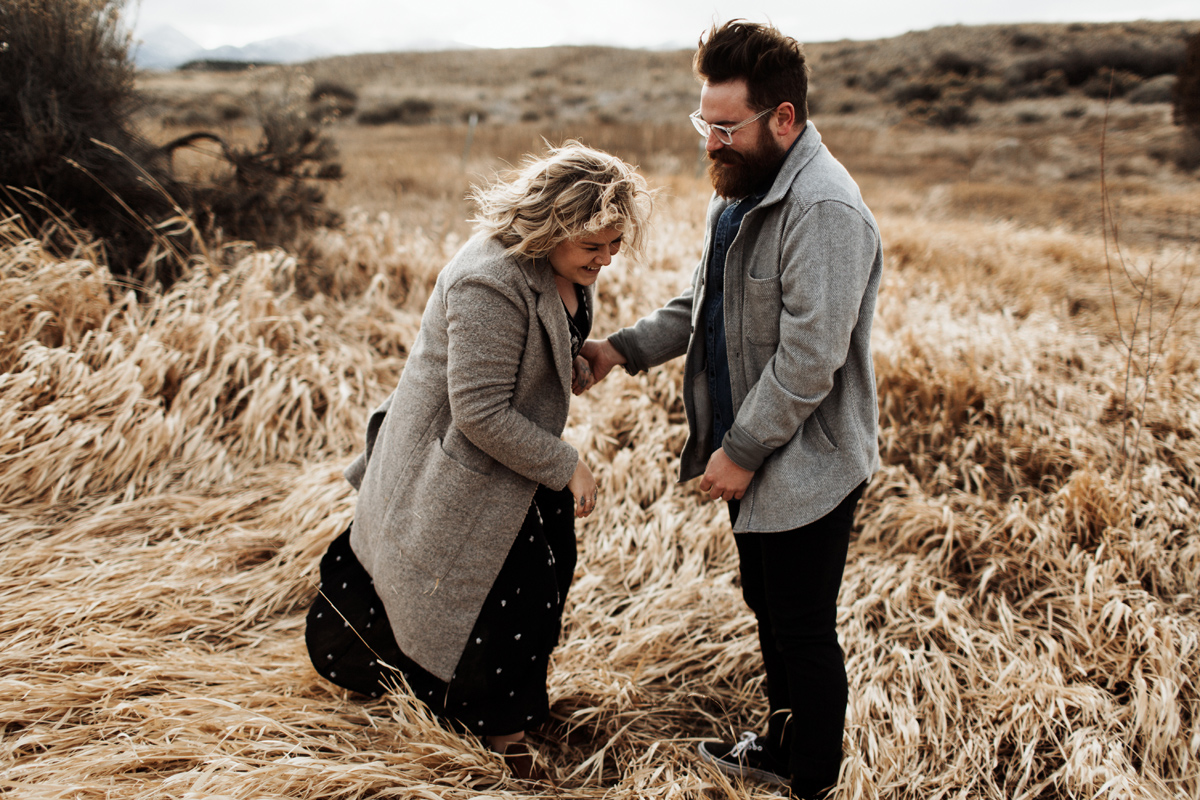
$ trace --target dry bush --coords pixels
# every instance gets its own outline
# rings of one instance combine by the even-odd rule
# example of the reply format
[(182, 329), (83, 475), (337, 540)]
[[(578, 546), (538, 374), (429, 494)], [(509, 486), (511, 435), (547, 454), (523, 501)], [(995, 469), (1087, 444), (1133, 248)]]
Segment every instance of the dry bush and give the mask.
[(1178, 78), (1174, 87), (1173, 106), (1174, 122), (1183, 128), (1181, 139), (1176, 158), (1177, 163), (1182, 169), (1193, 170), (1200, 166), (1200, 34), (1196, 34), (1188, 42), (1185, 59), (1180, 67)]
[[(128, 58), (129, 36), (122, 25), (123, 0), (18, 0), (0, 6), (0, 39), (5, 45), (0, 60), (0, 191), (8, 187), (8, 205), (19, 205), (28, 225), (53, 225), (64, 217), (104, 238), (105, 258), (118, 273), (133, 273), (159, 238), (151, 227), (175, 213), (169, 194), (174, 188), (156, 147), (140, 137), (129, 121), (138, 103), (132, 64)], [(33, 189), (49, 202), (39, 202), (11, 191)], [(163, 261), (164, 278), (173, 277), (178, 260)]]
[[(461, 122), (474, 113), (482, 119), (503, 124), (550, 119), (559, 123), (595, 122), (605, 115), (623, 122), (655, 120), (670, 109), (684, 117), (694, 109), (696, 85), (690, 71), (690, 55), (683, 51), (657, 52), (598, 47), (552, 47), (546, 48), (373, 54), (325, 59), (302, 67), (319, 83), (334, 82), (354, 90), (364, 110), (389, 110), (392, 116), (441, 124)], [(413, 100), (433, 104), (414, 115), (403, 103)]]
[(1179, 68), (1178, 77), (1174, 91), (1174, 119), (1176, 123), (1194, 131), (1200, 128), (1200, 33), (1189, 39), (1185, 55)]
[(1041, 80), (1050, 72), (1060, 72), (1069, 86), (1076, 87), (1085, 85), (1094, 78), (1106, 79), (1110, 72), (1126, 73), (1144, 79), (1177, 72), (1184, 55), (1183, 41), (1176, 39), (1165, 39), (1152, 46), (1139, 42), (1103, 40), (1086, 47), (1078, 47), (1059, 54), (1037, 56), (1018, 63), (1014, 76), (1027, 83)]
[(407, 98), (401, 102), (362, 111), (357, 115), (357, 120), (360, 124), (369, 125), (398, 124), (424, 124), (430, 120), (435, 107), (433, 102), (419, 98)]
[(333, 119), (349, 117), (353, 114), (357, 106), (358, 96), (353, 90), (339, 83), (328, 81), (319, 84), (315, 84), (309, 94), (309, 102), (313, 107), (313, 115), (319, 119)]
[[(232, 169), (195, 185), (175, 178), (172, 166), (173, 151), (193, 140), (192, 136), (160, 146), (146, 140), (132, 122), (140, 100), (134, 85), (134, 68), (128, 57), (129, 36), (122, 24), (123, 0), (20, 0), (0, 7), (0, 41), (5, 42), (0, 82), (0, 186), (7, 198), (4, 206), (18, 209), (26, 224), (61, 231), (85, 228), (102, 242), (103, 258), (115, 273), (144, 283), (169, 285), (183, 272), (191, 252), (223, 238), (249, 238), (264, 246), (292, 243), (303, 229), (337, 223), (314, 180), (338, 178), (331, 143), (305, 109), (283, 103), (260, 107), (262, 135), (257, 148), (225, 147)], [(210, 106), (224, 121), (244, 115), (236, 102)], [(65, 252), (73, 243), (40, 237)]]
[[(230, 145), (211, 133), (202, 135), (220, 142), (223, 165), (185, 187), (191, 214), (209, 242), (219, 243), (231, 240), (250, 240), (263, 247), (297, 245), (314, 229), (339, 226), (342, 216), (327, 206), (322, 183), (342, 178), (342, 167), (336, 160), (338, 150), (309, 105), (286, 90), (268, 100), (259, 114), (263, 126), (260, 138), (253, 146)], [(179, 141), (191, 142), (201, 134), (193, 134)]]

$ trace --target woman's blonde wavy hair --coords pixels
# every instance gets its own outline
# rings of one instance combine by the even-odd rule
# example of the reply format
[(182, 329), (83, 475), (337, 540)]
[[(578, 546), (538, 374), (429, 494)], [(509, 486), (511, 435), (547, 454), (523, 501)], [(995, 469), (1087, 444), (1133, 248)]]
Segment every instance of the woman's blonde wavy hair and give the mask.
[(571, 140), (558, 147), (550, 148), (543, 157), (528, 156), (520, 167), (486, 187), (474, 187), (470, 195), (478, 210), (473, 220), (478, 230), (494, 235), (510, 252), (537, 259), (546, 256), (560, 243), (610, 228), (621, 231), (623, 244), (636, 254), (642, 253), (645, 242), (645, 231), (652, 206), (652, 194), (645, 181), (634, 168), (615, 156)]

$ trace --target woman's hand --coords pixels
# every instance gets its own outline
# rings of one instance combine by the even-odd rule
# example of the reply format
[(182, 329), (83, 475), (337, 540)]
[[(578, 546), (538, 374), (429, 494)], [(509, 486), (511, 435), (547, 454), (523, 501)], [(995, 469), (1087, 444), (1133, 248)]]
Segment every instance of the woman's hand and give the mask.
[(588, 516), (595, 508), (597, 500), (598, 489), (594, 478), (589, 468), (580, 455), (575, 469), (567, 485), (575, 499), (575, 516), (579, 518)]
[(596, 382), (592, 371), (591, 365), (586, 358), (581, 355), (575, 358), (572, 367), (572, 391), (574, 395), (578, 396), (593, 386)]

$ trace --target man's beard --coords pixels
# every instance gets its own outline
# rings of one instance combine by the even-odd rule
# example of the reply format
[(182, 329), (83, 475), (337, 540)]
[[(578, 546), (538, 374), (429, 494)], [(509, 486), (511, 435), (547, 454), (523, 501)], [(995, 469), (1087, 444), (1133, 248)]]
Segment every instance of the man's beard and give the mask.
[(723, 198), (732, 199), (745, 198), (759, 190), (776, 172), (786, 151), (770, 134), (766, 126), (762, 126), (753, 148), (744, 152), (737, 152), (727, 146), (708, 154), (710, 161), (708, 172), (716, 193)]

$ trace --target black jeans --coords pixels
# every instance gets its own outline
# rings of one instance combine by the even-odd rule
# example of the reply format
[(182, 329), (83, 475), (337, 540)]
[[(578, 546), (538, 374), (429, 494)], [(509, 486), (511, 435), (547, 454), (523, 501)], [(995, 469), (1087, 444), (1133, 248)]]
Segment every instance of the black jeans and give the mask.
[[(788, 759), (792, 773), (792, 791), (797, 797), (816, 798), (836, 783), (840, 766), (848, 687), (843, 655), (836, 634), (837, 598), (844, 569), (855, 508), (865, 489), (865, 483), (854, 489), (829, 515), (793, 531), (736, 534), (744, 599), (757, 617), (772, 727), (781, 723), (786, 714), (775, 716), (774, 712), (790, 708), (793, 719), (783, 745), (791, 752), (778, 754)], [(740, 504), (735, 500), (729, 503), (731, 522), (736, 522)], [(777, 741), (778, 733), (768, 738)]]

